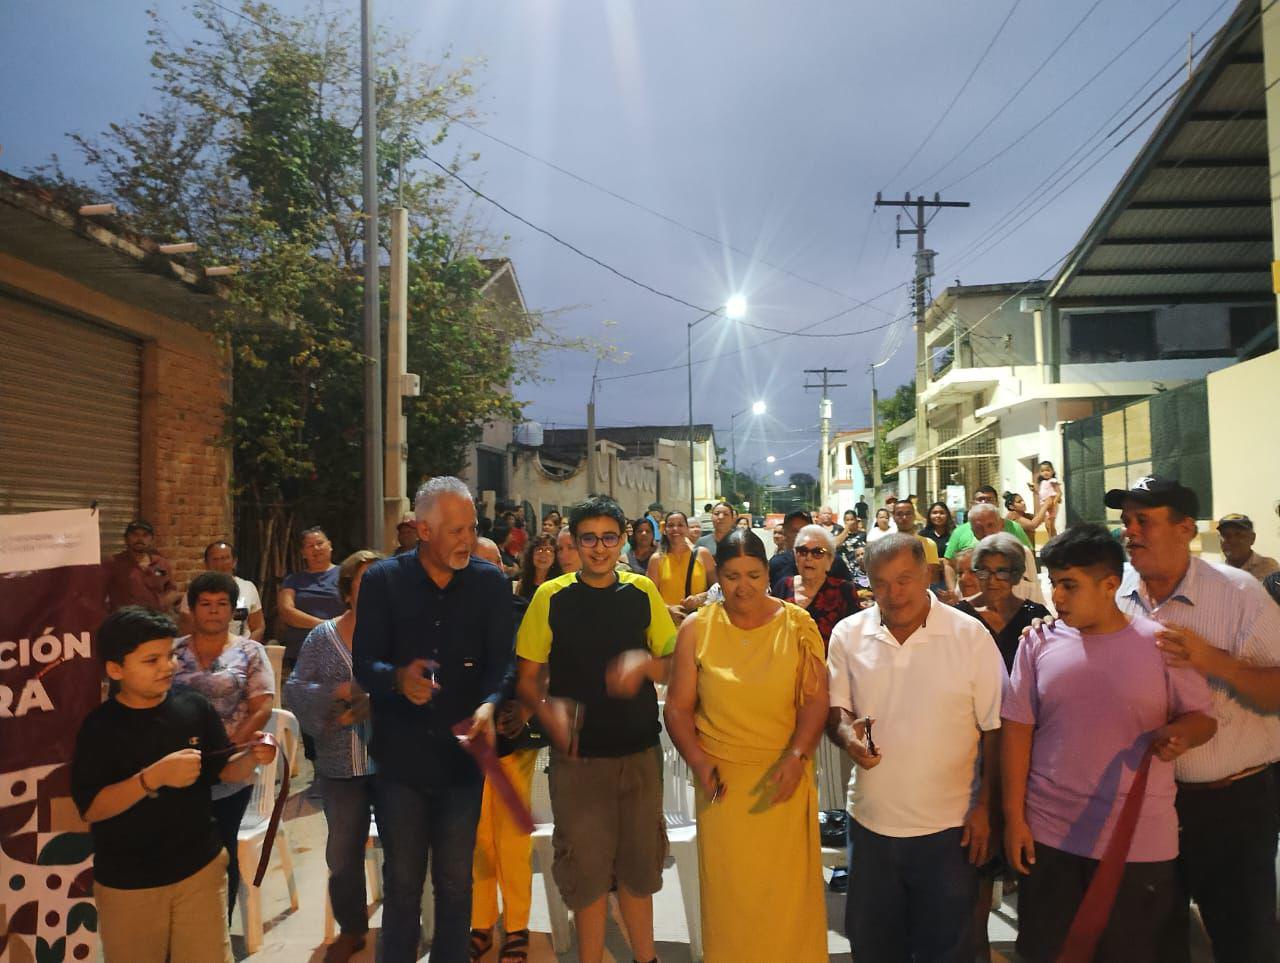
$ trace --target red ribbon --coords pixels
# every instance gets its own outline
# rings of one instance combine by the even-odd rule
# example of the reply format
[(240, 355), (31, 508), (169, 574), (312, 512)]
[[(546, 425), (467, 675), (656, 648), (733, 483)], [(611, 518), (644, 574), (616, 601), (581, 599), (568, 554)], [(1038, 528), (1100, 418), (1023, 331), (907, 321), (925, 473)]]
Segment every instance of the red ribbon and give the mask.
[(1057, 959), (1059, 963), (1090, 963), (1112, 912), (1143, 803), (1154, 751), (1153, 746), (1148, 746), (1129, 789), (1110, 839), (1078, 909)]
[(517, 826), (526, 834), (531, 834), (536, 828), (530, 810), (502, 768), (494, 746), (489, 740), (484, 738), (472, 739), (465, 738), (472, 726), (472, 720), (468, 718), (457, 723), (452, 730), (459, 739), (459, 744), (472, 756), (501, 801), (506, 807)]

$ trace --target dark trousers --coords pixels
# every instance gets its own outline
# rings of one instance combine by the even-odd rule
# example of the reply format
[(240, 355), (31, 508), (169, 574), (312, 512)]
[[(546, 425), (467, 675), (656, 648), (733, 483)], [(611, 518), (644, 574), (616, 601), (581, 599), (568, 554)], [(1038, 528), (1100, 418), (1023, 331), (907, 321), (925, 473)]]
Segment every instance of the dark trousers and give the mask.
[(252, 794), (252, 786), (247, 786), (233, 794), (213, 801), (212, 805), (218, 834), (229, 857), (227, 873), (228, 923), (236, 902), (241, 876), (238, 860), (238, 832)]
[(348, 778), (318, 777), (327, 826), (326, 861), (329, 874), (328, 889), (334, 918), (343, 934), (361, 935), (368, 931), (368, 903), (365, 875), (365, 852), (369, 834), (373, 794), (373, 776), (359, 776)]
[(977, 873), (960, 843), (962, 832), (960, 827), (918, 837), (891, 837), (877, 834), (850, 820), (849, 886), (844, 920), (854, 959), (861, 963), (969, 963), (973, 958), (973, 918), (977, 892)]
[(435, 899), (435, 933), (431, 953), (433, 963), (467, 963), (471, 912), (473, 855), (484, 782), (477, 781), (474, 785), (441, 787), (438, 791), (423, 791), (379, 776), (374, 777), (374, 807), (384, 854), (384, 898), (378, 957), (384, 963), (410, 963), (419, 959), (418, 946), (421, 933), (420, 905), (429, 860)]
[[(1167, 940), (1179, 916), (1180, 890), (1176, 860), (1126, 864), (1115, 903), (1093, 957), (1093, 963), (1165, 963)], [(1098, 861), (1036, 843), (1035, 862), (1029, 875), (1019, 877), (1017, 951), (1020, 959), (1032, 963), (1054, 963), (1086, 891), (1098, 867)]]
[(1222, 788), (1204, 790), (1179, 785), (1176, 801), (1180, 827), (1180, 862), (1185, 895), (1196, 902), (1213, 947), (1216, 963), (1273, 963), (1277, 958), (1275, 911), (1276, 895), (1277, 800), (1273, 771), (1269, 768), (1258, 774), (1237, 780)]

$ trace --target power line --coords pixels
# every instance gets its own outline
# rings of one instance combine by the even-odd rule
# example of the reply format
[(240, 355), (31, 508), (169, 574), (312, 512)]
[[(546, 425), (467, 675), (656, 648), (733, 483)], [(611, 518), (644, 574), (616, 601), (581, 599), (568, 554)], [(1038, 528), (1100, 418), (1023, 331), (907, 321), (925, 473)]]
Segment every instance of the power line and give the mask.
[(634, 208), (720, 247), (748, 258), (754, 263), (761, 264), (813, 287), (863, 306), (887, 313), (869, 302), (860, 299), (848, 293), (807, 277), (751, 252), (728, 243), (722, 239), (683, 222), (661, 211), (637, 201), (495, 135), (474, 124), (460, 118), (447, 115), (451, 121), (516, 153)]
[(1175, 0), (1167, 7), (1132, 40), (1086, 81), (1035, 123), (1003, 148), (959, 177), (942, 187), (944, 192), (961, 183), (990, 165), (1025, 140), (1081, 94), (1126, 54), (1180, 4), (1184, 0)]
[(925, 147), (964, 93), (991, 51), (1014, 13), (1020, 5), (1021, 0), (1014, 0), (1012, 5), (965, 80), (924, 138), (903, 164), (887, 179), (886, 184), (895, 180), (908, 168)]
[(1027, 79), (1017, 86), (1014, 92), (988, 120), (982, 127), (977, 130), (963, 146), (949, 156), (947, 160), (936, 170), (910, 189), (914, 192), (919, 190), (919, 184), (933, 181), (944, 171), (957, 161), (1007, 110), (1033, 83), (1041, 73), (1080, 29), (1104, 0), (1095, 0), (1092, 4), (1046, 57), (1042, 59), (1037, 67)]

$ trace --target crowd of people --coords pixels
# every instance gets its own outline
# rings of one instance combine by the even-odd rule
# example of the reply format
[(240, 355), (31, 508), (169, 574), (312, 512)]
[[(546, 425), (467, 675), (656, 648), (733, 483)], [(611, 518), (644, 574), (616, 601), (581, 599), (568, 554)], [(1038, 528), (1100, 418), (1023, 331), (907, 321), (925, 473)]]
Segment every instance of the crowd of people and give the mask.
[[(340, 933), (324, 960), (346, 961), (368, 940), (364, 848), (375, 817), (385, 856), (379, 960), (418, 960), (422, 895), (429, 870), (436, 904), (432, 960), (477, 960), (497, 946), (500, 963), (527, 960), (532, 877), (529, 830), (473, 758), (491, 746), (504, 779), (528, 807), (538, 754), (548, 746), (555, 885), (575, 917), (579, 959), (603, 959), (608, 899), (614, 894), (635, 961), (656, 960), (652, 906), (667, 855), (660, 736), (664, 725), (694, 782), (704, 951), (708, 960), (821, 960), (828, 954), (814, 759), (824, 739), (839, 747), (848, 789), (847, 862), (831, 883), (847, 890), (844, 926), (857, 961), (983, 959), (995, 880), (1017, 890), (1020, 959), (1187, 960), (1193, 902), (1220, 961), (1275, 961), (1276, 850), (1280, 813), (1273, 763), (1280, 759), (1280, 609), (1275, 600), (1278, 563), (1254, 552), (1254, 522), (1236, 513), (1218, 520), (1224, 565), (1192, 555), (1199, 499), (1174, 479), (1150, 477), (1105, 495), (1121, 529), (1082, 524), (1056, 531), (1061, 490), (1051, 464), (1041, 464), (1032, 500), (980, 486), (960, 523), (942, 501), (919, 513), (913, 499), (789, 513), (772, 531), (773, 553), (729, 502), (709, 506), (709, 526), (657, 504), (631, 520), (611, 498), (595, 495), (534, 527), (514, 511), (480, 527), (474, 495), (455, 477), (423, 484), (387, 555), (365, 548), (335, 564), (328, 535), (316, 527), (300, 534), (301, 569), (284, 580), (276, 599), (285, 647), (283, 698), (304, 729), (327, 824), (328, 892)], [(114, 694), (87, 719), (75, 751), (71, 791), (94, 835), (102, 942), (107, 960), (231, 960), (227, 923), (240, 881), (235, 842), (254, 767), (274, 752), (262, 734), (277, 693), (258, 590), (235, 574), (235, 549), (224, 539), (207, 546), (204, 572), (180, 592), (145, 520), (125, 531), (126, 549), (106, 563), (110, 609), (97, 642)]]

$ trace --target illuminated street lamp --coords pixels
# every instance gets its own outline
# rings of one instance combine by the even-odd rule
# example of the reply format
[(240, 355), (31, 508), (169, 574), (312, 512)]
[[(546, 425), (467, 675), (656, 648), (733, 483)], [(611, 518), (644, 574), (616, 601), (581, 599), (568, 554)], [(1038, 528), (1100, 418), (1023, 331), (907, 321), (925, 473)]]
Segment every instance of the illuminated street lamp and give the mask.
[[(748, 409), (744, 409), (731, 415), (731, 440), (733, 487), (736, 494), (737, 479), (738, 479), (736, 468), (736, 418), (741, 415), (746, 414)], [(761, 400), (753, 403), (749, 409), (751, 413), (756, 416), (764, 414), (767, 407), (765, 402)]]
[(747, 304), (744, 295), (736, 294), (730, 297), (725, 304), (707, 312), (697, 319), (687, 324), (687, 357), (686, 361), (688, 394), (688, 423), (690, 502), (691, 517), (696, 511), (693, 421), (692, 376), (692, 351), (691, 347), (692, 331), (695, 326), (713, 315), (722, 313), (730, 320), (741, 318), (746, 314)]

